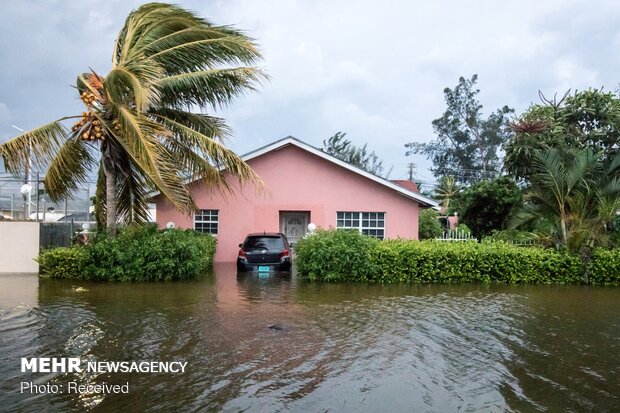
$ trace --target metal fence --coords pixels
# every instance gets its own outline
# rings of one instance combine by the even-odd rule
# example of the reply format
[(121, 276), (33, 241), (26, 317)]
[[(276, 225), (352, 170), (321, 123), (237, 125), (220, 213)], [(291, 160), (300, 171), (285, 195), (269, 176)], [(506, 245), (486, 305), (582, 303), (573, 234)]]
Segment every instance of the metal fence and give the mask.
[(65, 247), (73, 245), (73, 239), (75, 235), (77, 225), (71, 221), (69, 222), (44, 222), (40, 223), (40, 231), (39, 242), (41, 250), (54, 247)]
[(29, 179), (20, 179), (10, 176), (0, 176), (0, 220), (11, 220), (49, 222), (72, 222), (76, 223), (93, 222), (94, 218), (91, 198), (94, 194), (95, 188), (95, 183), (88, 183), (81, 187), (74, 190), (71, 196), (59, 202), (52, 202), (45, 189), (44, 183), (37, 174)]

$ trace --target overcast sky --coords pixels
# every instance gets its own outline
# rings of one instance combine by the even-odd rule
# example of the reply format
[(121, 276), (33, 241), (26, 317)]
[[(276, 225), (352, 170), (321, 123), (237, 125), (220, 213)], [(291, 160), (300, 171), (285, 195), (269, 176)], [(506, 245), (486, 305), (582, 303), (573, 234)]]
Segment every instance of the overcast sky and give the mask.
[[(356, 144), (368, 143), (393, 170), (391, 179), (406, 178), (407, 162), (416, 162), (418, 179), (430, 181), (429, 162), (420, 157), (405, 157), (404, 143), (434, 139), (431, 122), (444, 112), (443, 88), (456, 86), (459, 76), (479, 75), (480, 99), (486, 114), (506, 104), (520, 112), (533, 102), (538, 102), (538, 89), (549, 96), (569, 89), (601, 88), (614, 92), (620, 80), (620, 2), (614, 1), (399, 1), (346, 1), (342, 0), (290, 1), (223, 0), (219, 1), (180, 1), (176, 2), (217, 24), (233, 24), (257, 40), (265, 57), (261, 65), (272, 78), (259, 92), (244, 96), (220, 113), (234, 129), (234, 138), (228, 143), (240, 155), (290, 134), (315, 146), (341, 130)], [(128, 13), (142, 2), (122, 0), (88, 1), (14, 1), (0, 4), (0, 143), (15, 135), (14, 124), (26, 130), (65, 115), (81, 113), (83, 107), (72, 87), (78, 74), (92, 69), (104, 75), (110, 68), (113, 42)]]

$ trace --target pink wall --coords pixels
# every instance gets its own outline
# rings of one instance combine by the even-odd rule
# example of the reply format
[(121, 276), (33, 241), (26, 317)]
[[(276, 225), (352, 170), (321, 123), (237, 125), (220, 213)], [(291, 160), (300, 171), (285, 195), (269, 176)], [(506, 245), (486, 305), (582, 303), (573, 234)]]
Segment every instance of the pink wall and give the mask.
[[(249, 232), (280, 232), (279, 211), (310, 211), (310, 220), (321, 228), (336, 227), (336, 211), (385, 212), (385, 222), (386, 238), (417, 238), (418, 228), (418, 203), (401, 195), (390, 189), (295, 146), (289, 145), (248, 161), (248, 163), (267, 185), (264, 193), (256, 193), (254, 186), (246, 186), (233, 194), (221, 195), (219, 191), (208, 188), (202, 183), (193, 184), (195, 198), (199, 209), (219, 209), (219, 225), (218, 244), (215, 260), (219, 262), (236, 261), (238, 246)], [(163, 228), (170, 220), (179, 228), (193, 228), (193, 217), (180, 214), (169, 204), (157, 197), (157, 224)], [(228, 181), (236, 188), (240, 187), (237, 180), (233, 178)]]

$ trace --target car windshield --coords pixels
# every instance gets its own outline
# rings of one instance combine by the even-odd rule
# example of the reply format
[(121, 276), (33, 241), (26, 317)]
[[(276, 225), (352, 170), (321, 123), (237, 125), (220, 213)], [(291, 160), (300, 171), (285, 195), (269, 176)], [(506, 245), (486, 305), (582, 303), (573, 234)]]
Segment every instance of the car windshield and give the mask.
[(261, 236), (259, 237), (250, 237), (246, 239), (243, 246), (244, 250), (261, 250), (265, 249), (271, 251), (280, 251), (284, 249), (284, 243), (282, 238), (277, 236)]

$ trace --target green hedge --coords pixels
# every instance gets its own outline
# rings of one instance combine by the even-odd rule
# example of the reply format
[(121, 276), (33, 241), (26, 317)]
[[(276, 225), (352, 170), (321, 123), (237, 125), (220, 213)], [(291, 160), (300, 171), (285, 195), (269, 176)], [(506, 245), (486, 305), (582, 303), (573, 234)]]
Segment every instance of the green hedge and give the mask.
[(296, 254), (295, 263), (298, 273), (302, 274), (310, 280), (339, 281), (369, 281), (373, 276), (373, 272), (368, 264), (374, 247), (379, 241), (372, 237), (361, 236), (357, 230), (335, 230), (330, 231), (320, 231), (316, 234), (299, 241), (295, 249)]
[[(296, 248), (296, 265), (300, 276), (313, 281), (348, 281), (390, 283), (402, 282), (429, 283), (498, 282), (513, 283), (571, 284), (583, 282), (584, 267), (580, 257), (540, 247), (518, 247), (503, 242), (489, 243), (400, 240), (378, 241), (361, 235), (355, 231), (324, 230), (299, 242)], [(589, 279), (591, 284), (618, 284), (620, 280), (620, 250), (597, 250), (591, 262)]]
[(189, 230), (159, 230), (150, 226), (131, 227), (124, 230), (113, 240), (100, 235), (95, 242), (86, 246), (77, 246), (65, 248), (56, 248), (44, 251), (38, 257), (41, 274), (56, 278), (69, 278), (89, 280), (134, 281), (162, 281), (192, 279), (204, 274), (212, 264), (215, 251), (216, 241), (212, 236)]
[(86, 247), (60, 247), (42, 251), (37, 259), (39, 263), (41, 272), (52, 277), (63, 278), (83, 278), (84, 270), (85, 265), (88, 259), (88, 253)]

